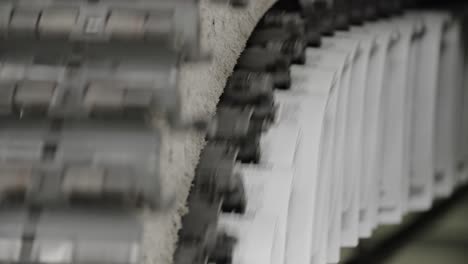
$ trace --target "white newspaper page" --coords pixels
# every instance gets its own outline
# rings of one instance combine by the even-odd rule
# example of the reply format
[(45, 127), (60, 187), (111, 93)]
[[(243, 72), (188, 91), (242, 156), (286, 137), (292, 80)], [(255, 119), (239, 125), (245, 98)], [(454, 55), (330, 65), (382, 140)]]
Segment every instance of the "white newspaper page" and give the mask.
[(333, 153), (333, 167), (332, 174), (337, 184), (333, 184), (332, 193), (337, 195), (332, 196), (333, 206), (329, 210), (330, 219), (327, 238), (328, 238), (327, 261), (338, 261), (340, 254), (340, 249), (343, 243), (344, 238), (343, 221), (343, 197), (347, 188), (346, 183), (346, 174), (344, 168), (345, 153), (344, 155), (346, 132), (346, 118), (348, 106), (348, 96), (351, 83), (351, 78), (359, 44), (356, 40), (344, 37), (335, 37), (333, 38), (324, 38), (322, 48), (333, 53), (342, 54), (344, 61), (342, 76), (335, 96), (336, 104), (334, 128), (336, 132), (334, 136)]
[(381, 127), (380, 116), (381, 95), (383, 86), (383, 78), (385, 71), (385, 66), (388, 54), (388, 49), (391, 36), (394, 31), (389, 27), (380, 23), (367, 24), (366, 27), (370, 34), (376, 35), (376, 44), (371, 54), (369, 65), (369, 72), (366, 84), (366, 91), (364, 101), (363, 134), (362, 132), (363, 162), (363, 176), (362, 185), (363, 189), (360, 193), (360, 214), (359, 212), (360, 228), (359, 233), (361, 238), (367, 238), (371, 236), (373, 230), (377, 224), (378, 198), (378, 183), (377, 179), (378, 171), (378, 152), (380, 148), (380, 136), (382, 129)]
[(437, 91), (436, 114), (435, 137), (435, 153), (434, 151), (435, 160), (434, 191), (437, 197), (449, 197), (452, 193), (458, 180), (456, 172), (457, 168), (456, 147), (456, 143), (457, 103), (458, 89), (457, 85), (459, 84), (458, 71), (459, 63), (456, 62), (463, 56), (459, 47), (459, 29), (458, 24), (452, 21), (449, 26), (445, 28), (443, 32), (440, 56), (439, 82)]
[(404, 176), (403, 166), (404, 138), (405, 110), (405, 101), (408, 67), (408, 62), (412, 30), (406, 26), (393, 21), (395, 27), (398, 29), (399, 35), (390, 45), (390, 55), (387, 61), (384, 85), (382, 96), (383, 122), (383, 129), (380, 168), (381, 168), (379, 210), (379, 222), (383, 224), (398, 224), (402, 219), (403, 214), (402, 199), (403, 192), (402, 187), (402, 183)]
[(467, 178), (466, 168), (464, 159), (464, 141), (466, 137), (466, 133), (463, 132), (463, 125), (465, 117), (463, 111), (465, 102), (464, 98), (465, 94), (464, 80), (465, 58), (464, 46), (463, 46), (461, 37), (463, 37), (462, 26), (459, 22), (455, 22), (456, 24), (452, 26), (456, 28), (452, 29), (459, 32), (454, 36), (453, 43), (454, 48), (458, 54), (455, 62), (456, 64), (455, 68), (457, 73), (455, 79), (456, 77), (456, 106), (455, 135), (456, 141), (454, 142), (455, 146), (456, 164), (456, 180), (458, 185), (465, 183)]
[(360, 177), (359, 172), (362, 168), (361, 159), (360, 134), (362, 126), (362, 112), (364, 88), (366, 79), (365, 74), (367, 70), (368, 57), (360, 40), (356, 38), (351, 38), (348, 33), (346, 36), (341, 35), (339, 37), (348, 39), (353, 41), (357, 47), (355, 55), (352, 60), (353, 66), (351, 71), (349, 91), (345, 91), (347, 100), (345, 111), (346, 115), (344, 119), (344, 129), (345, 133), (344, 137), (343, 162), (343, 178), (342, 215), (342, 230), (341, 241), (343, 247), (353, 247), (357, 245), (359, 237), (359, 199)]
[(420, 13), (424, 21), (425, 33), (421, 40), (421, 48), (420, 65), (417, 72), (417, 85), (414, 90), (413, 98), (413, 102), (411, 138), (411, 167), (408, 210), (412, 211), (420, 211), (427, 210), (431, 207), (434, 196), (433, 186), (434, 168), (434, 133), (436, 100), (437, 90), (442, 29), (446, 17), (444, 14), (430, 13)]
[[(403, 213), (408, 212), (409, 202), (409, 191), (411, 168), (411, 156), (412, 150), (411, 145), (413, 117), (413, 105), (415, 89), (418, 85), (417, 80), (417, 72), (421, 66), (420, 62), (422, 46), (422, 39), (424, 32), (423, 19), (419, 16), (407, 16), (403, 18), (406, 19), (407, 28), (413, 28), (413, 30), (410, 41), (409, 62), (407, 78), (405, 101), (404, 131), (404, 152), (402, 157), (403, 159), (403, 176), (404, 176), (401, 188), (402, 188), (402, 209)], [(404, 22), (402, 26), (406, 26)]]
[(245, 218), (232, 215), (221, 215), (219, 219), (219, 229), (236, 238), (237, 242), (233, 252), (233, 264), (249, 264), (253, 263), (264, 264), (273, 264), (274, 254), (273, 255), (275, 239), (278, 229), (277, 225), (278, 219), (276, 214), (272, 214), (264, 213), (265, 214), (260, 214), (253, 218)]
[(330, 42), (327, 46), (319, 49), (307, 48), (307, 66), (311, 68), (314, 67), (331, 71), (336, 73), (336, 79), (332, 88), (328, 101), (323, 134), (327, 136), (324, 145), (324, 158), (322, 164), (321, 176), (330, 178), (328, 192), (328, 209), (325, 205), (325, 213), (322, 217), (325, 226), (319, 231), (320, 235), (317, 236), (319, 249), (319, 253), (314, 259), (314, 263), (332, 262), (332, 260), (338, 261), (341, 247), (341, 209), (342, 181), (341, 174), (336, 173), (336, 160), (337, 152), (336, 148), (338, 139), (337, 121), (338, 107), (338, 96), (343, 89), (349, 85), (350, 53), (342, 49), (336, 49), (336, 45)]
[[(290, 212), (288, 222), (287, 252), (286, 263), (310, 263), (317, 253), (317, 249), (314, 244), (316, 228), (315, 226), (320, 223), (318, 216), (317, 195), (318, 191), (317, 187), (322, 184), (318, 174), (320, 161), (319, 150), (321, 146), (321, 138), (323, 127), (323, 118), (330, 88), (330, 82), (334, 79), (334, 74), (328, 71), (318, 71), (306, 70), (302, 68), (296, 71), (302, 70), (303, 74), (295, 75), (293, 69), (293, 86), (290, 91), (277, 93), (277, 101), (280, 105), (280, 118), (285, 115), (290, 116), (294, 116), (294, 121), (301, 124), (302, 137), (296, 157), (297, 165), (293, 183), (293, 188), (290, 206)], [(294, 115), (290, 114), (293, 110)]]
[(283, 109), (283, 115), (279, 117), (278, 123), (274, 124), (269, 130), (269, 131), (262, 135), (261, 142), (261, 156), (259, 166), (262, 167), (271, 169), (278, 168), (294, 168), (296, 164), (297, 153), (300, 142), (300, 137), (302, 136), (301, 125), (297, 122), (288, 122), (289, 117), (287, 117), (285, 113), (286, 109)]
[[(234, 258), (234, 263), (242, 263), (249, 264), (256, 260), (261, 260), (261, 263), (276, 264), (283, 264), (285, 260), (286, 244), (287, 224), (294, 169), (267, 169), (256, 166), (241, 166), (241, 170), (248, 203), (245, 214), (241, 215), (227, 214), (223, 214), (220, 219), (220, 228), (227, 230), (229, 233), (240, 239)], [(265, 246), (261, 245), (256, 251), (251, 249), (246, 249), (247, 245), (251, 246), (255, 242), (263, 242)], [(252, 229), (257, 228), (257, 226), (262, 225), (262, 221), (267, 228), (261, 228), (257, 232), (250, 233)]]

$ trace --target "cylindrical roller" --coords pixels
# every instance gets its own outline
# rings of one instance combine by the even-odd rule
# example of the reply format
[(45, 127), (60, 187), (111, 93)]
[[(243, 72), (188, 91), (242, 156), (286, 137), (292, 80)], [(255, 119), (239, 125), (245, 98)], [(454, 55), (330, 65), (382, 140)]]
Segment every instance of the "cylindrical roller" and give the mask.
[(0, 115), (2, 116), (9, 115), (12, 113), (13, 109), (13, 105), (15, 90), (15, 84), (12, 82), (0, 82)]
[(239, 173), (235, 173), (232, 177), (230, 184), (225, 186), (226, 187), (225, 192), (223, 195), (222, 211), (229, 213), (236, 213), (241, 214), (245, 213), (246, 207), (247, 207), (247, 203), (244, 185), (242, 181), (242, 175)]
[(289, 68), (292, 62), (285, 55), (280, 52), (278, 52), (260, 48), (253, 47), (245, 50), (239, 59), (236, 68), (258, 72), (264, 72), (271, 73), (274, 77), (275, 88), (284, 89), (288, 89), (290, 86), (290, 73)]
[(273, 122), (275, 118), (277, 108), (273, 97), (268, 100), (265, 100), (254, 107), (253, 119), (256, 120), (260, 120), (258, 119), (264, 120), (268, 120), (271, 122)]
[[(297, 13), (277, 12), (279, 11), (272, 10), (266, 14), (257, 27), (259, 30), (265, 28), (281, 28), (287, 30), (289, 34), (299, 35), (303, 35), (305, 30), (305, 23), (301, 16)], [(255, 34), (251, 36), (255, 38)]]
[(4, 168), (0, 173), (0, 203), (5, 203), (7, 204), (16, 200), (22, 200), (26, 199), (26, 195), (32, 191), (34, 187), (34, 181), (31, 169), (25, 168), (20, 169), (13, 169), (9, 170)]
[(182, 228), (179, 233), (179, 240), (183, 243), (201, 243), (207, 251), (211, 251), (215, 247), (217, 232), (217, 223), (218, 215), (220, 212), (220, 206), (216, 203), (213, 204), (195, 195), (191, 195), (188, 202), (188, 206), (190, 209), (189, 213), (184, 216), (182, 220)]
[(91, 110), (108, 109), (114, 109), (112, 110), (122, 109), (125, 92), (124, 87), (121, 83), (113, 82), (91, 82), (88, 87), (84, 99), (84, 105)]
[[(68, 123), (55, 127), (51, 124), (20, 121), (4, 122), (0, 132), (0, 175), (7, 184), (3, 185), (0, 195), (11, 193), (26, 194), (27, 201), (36, 204), (66, 204), (75, 202), (77, 198), (91, 200), (95, 203), (106, 202), (108, 197), (115, 198), (114, 205), (120, 201), (128, 205), (138, 206), (142, 203), (147, 204), (157, 209), (166, 208), (170, 199), (164, 199), (172, 194), (170, 190), (162, 194), (159, 178), (159, 154), (160, 139), (156, 133), (141, 123), (89, 122)], [(132, 137), (132, 141), (125, 140)]]
[[(0, 94), (4, 93), (0, 105), (0, 115), (12, 115), (25, 117), (34, 116), (47, 116), (75, 118), (91, 117), (95, 118), (107, 116), (141, 119), (154, 113), (167, 114), (180, 112), (179, 95), (177, 88), (177, 69), (174, 63), (176, 55), (169, 55), (170, 58), (161, 57), (160, 61), (154, 62), (149, 59), (142, 61), (118, 59), (110, 60), (103, 57), (102, 61), (97, 58), (90, 60), (83, 60), (80, 67), (71, 72), (67, 67), (61, 64), (53, 65), (33, 64), (17, 64), (9, 61), (4, 63), (0, 69)], [(152, 56), (157, 60), (161, 56)], [(58, 54), (56, 58), (63, 54)]]
[(291, 62), (285, 55), (280, 52), (274, 51), (270, 51), (262, 48), (252, 47), (254, 48), (249, 48), (244, 51), (239, 59), (238, 64), (235, 66), (239, 69), (244, 69), (259, 72), (274, 72), (277, 70), (285, 70), (290, 68)]
[(81, 169), (79, 168), (71, 168), (67, 169), (62, 181), (62, 190), (65, 194), (69, 195), (78, 194), (89, 194), (93, 196), (97, 196), (103, 193), (104, 188), (105, 168), (98, 168), (90, 169), (85, 167)]
[(165, 41), (169, 45), (180, 45), (175, 37), (175, 24), (173, 14), (170, 12), (154, 12), (149, 15), (146, 21), (144, 27), (145, 32), (144, 33), (146, 39), (152, 41), (150, 40), (154, 40)]
[(27, 262), (36, 263), (62, 263), (66, 264), (79, 263), (104, 263), (127, 264), (136, 264), (141, 263), (141, 253), (142, 227), (136, 216), (131, 211), (123, 210), (113, 210), (105, 209), (97, 210), (92, 208), (87, 210), (79, 209), (68, 209), (44, 210), (37, 216), (37, 220), (34, 224), (34, 231), (30, 257)]
[(153, 87), (133, 87), (129, 84), (113, 82), (91, 82), (87, 88), (83, 100), (83, 105), (92, 117), (103, 115), (113, 115), (117, 116), (129, 113), (137, 114), (142, 117), (145, 113), (149, 113), (154, 103), (154, 96), (159, 96)]
[(146, 16), (145, 12), (141, 11), (123, 10), (113, 10), (110, 14), (106, 26), (106, 32), (110, 35), (111, 39), (136, 40), (140, 40), (144, 38), (145, 30), (145, 24)]
[(292, 83), (291, 74), (290, 70), (285, 70), (283, 71), (278, 71), (273, 74), (273, 76), (276, 88), (284, 90), (286, 90), (290, 88)]
[(74, 29), (77, 25), (77, 21), (79, 13), (78, 8), (48, 8), (43, 10), (38, 26), (38, 32), (39, 38), (43, 39), (52, 38), (59, 38), (68, 39), (69, 35)]
[(259, 29), (255, 30), (253, 34), (250, 38), (248, 42), (249, 45), (255, 45), (264, 44), (271, 41), (280, 40), (287, 40), (292, 38), (301, 37), (305, 34), (301, 33), (303, 34), (294, 34), (293, 32), (289, 31), (285, 28), (266, 28), (264, 29)]
[(269, 98), (273, 97), (273, 90), (274, 86), (273, 79), (271, 74), (265, 73), (261, 73), (238, 70), (233, 73), (229, 79), (224, 90), (223, 96), (223, 100), (237, 104), (254, 104), (262, 101)]
[(232, 150), (227, 145), (220, 143), (209, 143), (202, 152), (196, 172), (194, 192), (206, 199), (214, 201), (220, 201), (222, 204), (222, 211), (229, 212), (243, 213), (246, 206), (246, 200), (244, 188), (241, 176), (236, 169), (236, 165), (237, 151)]
[(255, 134), (250, 136), (244, 140), (239, 144), (239, 149), (238, 160), (242, 162), (243, 163), (259, 163), (261, 156), (260, 140), (260, 136), (259, 134), (255, 135)]
[(222, 107), (218, 109), (213, 125), (208, 134), (208, 138), (228, 140), (231, 139), (233, 140), (245, 137), (248, 135), (250, 128), (250, 123), (252, 116), (253, 112), (253, 108), (245, 108), (247, 109), (228, 107)]
[(136, 49), (146, 41), (147, 47), (156, 46), (178, 52), (182, 59), (200, 59), (204, 56), (200, 46), (200, 25), (198, 1), (92, 1), (78, 0), (76, 1), (15, 1), (10, 5), (2, 6), (0, 10), (3, 20), (0, 20), (0, 35), (7, 39), (22, 38), (39, 38), (43, 40), (67, 39), (79, 43), (87, 43), (91, 44), (111, 42), (117, 40), (126, 42), (135, 46), (128, 49)]
[(230, 161), (233, 165), (237, 157), (238, 151), (236, 147), (229, 146), (226, 144), (214, 142), (209, 142), (205, 147), (201, 154), (199, 163), (197, 167), (197, 174), (212, 174), (210, 175), (216, 174), (220, 171), (225, 172), (232, 174), (234, 171), (234, 166), (226, 167), (226, 166), (221, 170), (219, 170), (213, 160), (223, 159), (222, 160)]
[(16, 9), (13, 13), (10, 22), (8, 34), (8, 37), (13, 37), (28, 38), (33, 39), (37, 37), (37, 27), (40, 15), (40, 11), (36, 9), (30, 9), (32, 10), (24, 9)]
[(291, 40), (279, 41), (271, 41), (266, 43), (265, 48), (270, 49), (268, 50), (278, 51), (288, 56), (292, 63), (303, 65), (306, 61), (306, 50), (307, 46), (306, 42), (300, 39), (289, 39)]
[(0, 36), (3, 38), (7, 38), (8, 36), (10, 22), (13, 9), (12, 7), (5, 6), (1, 8), (0, 9)]
[(43, 81), (24, 81), (18, 83), (16, 89), (14, 100), (15, 107), (21, 112), (40, 111), (47, 111), (51, 104), (57, 85), (55, 82)]

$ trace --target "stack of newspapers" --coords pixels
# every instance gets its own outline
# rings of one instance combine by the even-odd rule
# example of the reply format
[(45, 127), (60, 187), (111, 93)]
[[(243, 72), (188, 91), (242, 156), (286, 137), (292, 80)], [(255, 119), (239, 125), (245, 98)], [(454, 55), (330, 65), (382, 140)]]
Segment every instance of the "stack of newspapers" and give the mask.
[(306, 64), (291, 66), (292, 85), (289, 90), (276, 90), (275, 95), (278, 111), (275, 122), (261, 140), (262, 155), (259, 164), (241, 165), (247, 200), (246, 212), (243, 216), (221, 215), (220, 227), (236, 235), (239, 239), (234, 254), (235, 263), (251, 263), (264, 264), (277, 263), (298, 264), (307, 263), (322, 264), (340, 262), (340, 249), (356, 247), (362, 238), (369, 238), (380, 225), (399, 224), (407, 213), (430, 210), (436, 199), (449, 197), (456, 188), (468, 180), (466, 168), (468, 144), (466, 137), (467, 130), (466, 95), (464, 84), (464, 58), (460, 22), (449, 13), (422, 11), (351, 27), (349, 31), (338, 31), (332, 36), (323, 38), (321, 48), (306, 48)]

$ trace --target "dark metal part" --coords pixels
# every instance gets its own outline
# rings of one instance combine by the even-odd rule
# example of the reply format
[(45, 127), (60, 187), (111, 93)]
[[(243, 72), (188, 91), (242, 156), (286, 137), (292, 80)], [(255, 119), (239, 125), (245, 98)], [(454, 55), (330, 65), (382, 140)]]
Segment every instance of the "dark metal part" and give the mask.
[(351, 13), (350, 20), (351, 24), (359, 26), (363, 25), (364, 21), (365, 11), (365, 0), (351, 0)]
[(256, 134), (258, 135), (252, 135), (245, 139), (240, 142), (239, 147), (238, 160), (242, 162), (243, 163), (252, 163), (256, 164), (260, 162), (261, 154), (260, 141), (261, 137), (260, 134)]
[(213, 142), (207, 145), (202, 152), (196, 172), (195, 181), (195, 186), (192, 191), (194, 193), (213, 203), (221, 203), (223, 212), (228, 212), (243, 213), (246, 206), (246, 200), (244, 187), (241, 176), (236, 170), (237, 149), (231, 147), (226, 144)]
[(229, 103), (236, 105), (255, 105), (261, 103), (266, 100), (273, 98), (274, 82), (272, 75), (267, 73), (262, 73), (238, 70), (232, 74), (227, 83), (222, 96), (222, 102)]
[[(179, 232), (179, 244), (174, 257), (174, 264), (196, 264), (219, 263), (230, 263), (232, 260), (232, 253), (237, 240), (217, 230), (217, 222), (220, 212), (220, 203), (211, 203), (202, 198), (195, 192), (191, 192), (188, 202), (188, 206), (189, 212), (182, 218), (182, 228)], [(196, 182), (194, 188), (198, 188)]]
[(275, 88), (282, 89), (289, 89), (291, 85), (291, 78), (290, 71), (291, 61), (283, 54), (281, 52), (268, 50), (266, 49), (256, 47), (252, 47), (246, 49), (240, 57), (236, 66), (236, 69), (242, 69), (251, 71), (256, 72), (263, 72), (270, 73), (274, 80)]
[(335, 25), (335, 14), (333, 8), (325, 1), (315, 1), (314, 4), (314, 8), (317, 12), (318, 18), (320, 25), (320, 30), (322, 35), (327, 36), (332, 36), (334, 35)]
[(291, 62), (297, 64), (305, 64), (306, 57), (305, 56), (305, 51), (307, 47), (307, 42), (304, 36), (295, 36), (290, 32), (285, 29), (281, 28), (273, 28), (269, 29), (259, 29), (255, 31), (249, 41), (249, 46), (258, 46), (270, 50), (280, 52), (288, 57)]
[(367, 21), (374, 21), (378, 19), (377, 8), (377, 1), (375, 0), (364, 0), (364, 19)]
[(335, 22), (335, 26), (337, 30), (345, 31), (349, 30), (351, 22), (351, 9), (350, 4), (348, 0), (335, 0), (334, 8), (336, 16)]

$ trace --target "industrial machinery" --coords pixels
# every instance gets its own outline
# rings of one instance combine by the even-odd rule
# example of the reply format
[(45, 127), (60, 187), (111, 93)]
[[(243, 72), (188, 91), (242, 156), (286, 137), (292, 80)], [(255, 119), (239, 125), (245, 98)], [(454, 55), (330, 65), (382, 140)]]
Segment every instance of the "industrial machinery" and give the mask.
[[(199, 0), (0, 0), (0, 263), (81, 264), (101, 263), (118, 264), (158, 264), (144, 258), (145, 230), (140, 211), (162, 214), (174, 209), (175, 194), (165, 185), (163, 160), (168, 154), (161, 150), (167, 139), (157, 122), (164, 122), (171, 133), (201, 133), (207, 142), (200, 156), (187, 202), (188, 212), (183, 214), (174, 257), (174, 264), (241, 263), (269, 264), (247, 253), (240, 258), (239, 248), (253, 246), (253, 242), (221, 226), (220, 221), (236, 222), (260, 221), (257, 212), (268, 203), (250, 199), (255, 192), (248, 178), (252, 170), (264, 173), (296, 174), (289, 181), (304, 177), (317, 179), (314, 185), (295, 187), (305, 189), (313, 202), (286, 190), (290, 211), (301, 212), (298, 203), (317, 211), (306, 251), (314, 251), (313, 257), (301, 256), (297, 245), (287, 245), (287, 236), (295, 233), (297, 216), (285, 215), (289, 225), (279, 220), (277, 225), (289, 226), (285, 233), (277, 233), (277, 254), (285, 254), (270, 263), (336, 263), (338, 248), (356, 246), (359, 238), (368, 236), (378, 224), (397, 222), (408, 211), (429, 209), (433, 198), (447, 196), (464, 180), (466, 158), (463, 137), (465, 127), (464, 96), (460, 72), (442, 69), (453, 63), (462, 70), (459, 21), (445, 11), (435, 14), (417, 9), (418, 4), (399, 0), (319, 0), (277, 1), (257, 24), (226, 83), (215, 115), (208, 124), (202, 120), (188, 121), (183, 118), (184, 103), (179, 86), (183, 65), (210, 61), (210, 55), (204, 49)], [(336, 214), (331, 211), (334, 196), (337, 182), (343, 192), (360, 183), (366, 196), (351, 209), (343, 203)], [(272, 146), (278, 146), (277, 153), (293, 146), (293, 166), (284, 166), (269, 156)], [(241, 13), (257, 0), (211, 0)], [(402, 174), (400, 183), (378, 178), (386, 163), (372, 158), (383, 153), (396, 154), (380, 157), (393, 166), (383, 175)], [(434, 141), (444, 154), (418, 158), (408, 153), (424, 154), (423, 144)], [(439, 187), (434, 197), (420, 205), (417, 200), (426, 193), (424, 181)], [(414, 135), (447, 118), (433, 134), (419, 138)], [(394, 204), (394, 193), (405, 195), (412, 203), (401, 208)], [(366, 175), (349, 184), (333, 180), (339, 175)], [(439, 61), (421, 59), (433, 50), (442, 48)], [(433, 83), (423, 81), (425, 73), (441, 75)], [(342, 241), (335, 246), (333, 231), (342, 232)], [(303, 79), (312, 80), (319, 88), (304, 87)], [(422, 91), (423, 85), (432, 87), (433, 97)], [(285, 143), (298, 136), (298, 147)], [(366, 198), (377, 200), (374, 208), (366, 203)], [(345, 229), (351, 218), (357, 229)], [(395, 111), (387, 102), (402, 103)], [(334, 223), (335, 215), (343, 216), (343, 222)], [(324, 124), (309, 129), (308, 122)], [(426, 163), (438, 163), (437, 171)], [(359, 192), (348, 200), (359, 199)], [(400, 153), (408, 161), (398, 160)], [(373, 88), (386, 96), (373, 93)], [(276, 160), (286, 160), (286, 154)]]

